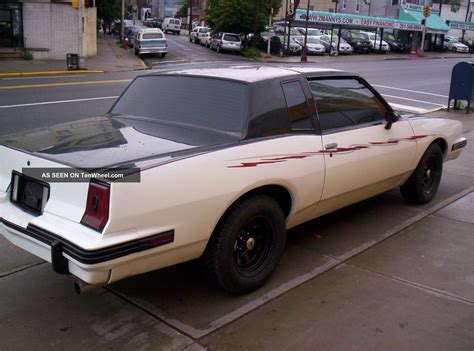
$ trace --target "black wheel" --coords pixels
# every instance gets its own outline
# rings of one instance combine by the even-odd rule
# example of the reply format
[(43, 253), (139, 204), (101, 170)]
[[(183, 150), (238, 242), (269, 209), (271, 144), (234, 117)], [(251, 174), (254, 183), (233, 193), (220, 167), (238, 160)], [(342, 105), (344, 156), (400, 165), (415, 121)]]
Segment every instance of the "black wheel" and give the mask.
[(220, 47), (218, 44), (216, 47), (216, 52), (219, 53), (220, 53)]
[(189, 42), (192, 42), (192, 38), (190, 36), (189, 38)]
[(403, 198), (409, 202), (421, 204), (431, 201), (435, 195), (439, 186), (442, 174), (443, 164), (443, 155), (440, 146), (436, 144), (431, 144), (426, 151), (415, 170), (405, 183), (400, 188)]
[(208, 275), (217, 286), (231, 293), (238, 294), (252, 291), (260, 287), (268, 278), (272, 274), (280, 259), (284, 249), (286, 232), (285, 225), (285, 218), (281, 209), (274, 199), (265, 195), (257, 195), (244, 200), (235, 207), (226, 217), (222, 219), (209, 241), (204, 257)]

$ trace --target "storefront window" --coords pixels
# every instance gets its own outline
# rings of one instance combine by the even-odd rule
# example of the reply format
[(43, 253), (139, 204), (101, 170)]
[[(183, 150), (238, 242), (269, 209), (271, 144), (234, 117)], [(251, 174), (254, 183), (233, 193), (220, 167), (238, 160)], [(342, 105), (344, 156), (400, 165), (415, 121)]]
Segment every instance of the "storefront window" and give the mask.
[(7, 47), (11, 48), (20, 47), (23, 45), (22, 40), (22, 29), (21, 8), (21, 4), (15, 3), (0, 3), (0, 47)]

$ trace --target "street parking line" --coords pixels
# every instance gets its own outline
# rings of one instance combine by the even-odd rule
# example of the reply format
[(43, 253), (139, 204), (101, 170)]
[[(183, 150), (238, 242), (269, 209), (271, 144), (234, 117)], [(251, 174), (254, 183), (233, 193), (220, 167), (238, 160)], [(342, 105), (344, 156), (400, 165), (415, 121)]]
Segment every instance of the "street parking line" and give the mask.
[(0, 90), (22, 89), (27, 88), (35, 88), (52, 87), (69, 86), (80, 85), (103, 84), (127, 83), (132, 81), (132, 79), (122, 79), (118, 80), (102, 80), (92, 81), (70, 82), (59, 83), (37, 84), (26, 85), (6, 86), (0, 86)]
[(32, 103), (21, 104), (11, 105), (6, 105), (0, 106), (0, 109), (14, 108), (21, 107), (36, 106), (41, 105), (58, 104), (67, 103), (80, 102), (98, 100), (115, 99), (119, 97), (117, 96), (110, 96), (108, 97), (84, 98), (82, 99), (65, 100), (53, 101), (42, 102)]
[(372, 86), (382, 88), (397, 90), (402, 91), (410, 92), (414, 93), (427, 95), (440, 97), (447, 98), (448, 98), (448, 96), (437, 94), (432, 93), (424, 92), (413, 90), (408, 89), (400, 88), (393, 87), (380, 85), (372, 84)]
[(430, 102), (419, 100), (408, 98), (396, 96), (384, 94), (381, 94), (385, 97), (393, 98), (398, 99), (399, 99), (416, 102), (424, 104), (434, 105), (435, 106), (446, 107), (446, 105), (442, 104), (441, 104)]

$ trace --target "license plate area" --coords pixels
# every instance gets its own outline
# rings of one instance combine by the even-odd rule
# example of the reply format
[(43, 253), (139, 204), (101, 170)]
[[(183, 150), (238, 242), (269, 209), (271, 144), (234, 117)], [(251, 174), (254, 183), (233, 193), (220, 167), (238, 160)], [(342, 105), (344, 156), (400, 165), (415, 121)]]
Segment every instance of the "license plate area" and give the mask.
[(49, 184), (27, 176), (15, 171), (12, 172), (11, 193), (10, 198), (11, 202), (31, 213), (36, 214), (42, 214), (43, 211), (49, 198), (50, 189)]

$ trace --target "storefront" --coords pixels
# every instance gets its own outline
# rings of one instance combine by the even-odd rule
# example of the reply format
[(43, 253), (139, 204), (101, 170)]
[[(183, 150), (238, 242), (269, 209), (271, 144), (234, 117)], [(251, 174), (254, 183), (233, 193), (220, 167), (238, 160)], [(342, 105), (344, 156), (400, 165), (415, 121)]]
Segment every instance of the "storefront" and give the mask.
[(375, 42), (382, 41), (383, 35), (385, 30), (393, 31), (397, 31), (407, 44), (411, 44), (413, 39), (413, 32), (421, 32), (422, 28), (421, 23), (411, 20), (399, 20), (397, 19), (355, 15), (338, 13), (334, 13), (315, 11), (309, 11), (309, 17), (306, 10), (297, 10), (291, 26), (305, 26), (307, 17), (308, 17), (308, 25), (313, 27), (331, 29), (332, 34), (336, 28), (339, 36), (342, 29), (357, 29), (375, 32)]
[[(431, 11), (431, 15), (426, 18), (426, 35), (425, 39), (424, 50), (432, 51), (437, 50), (442, 50), (444, 35), (446, 35), (449, 30), (449, 28), (445, 21), (439, 16), (439, 10), (432, 8)], [(420, 23), (425, 18), (423, 14), (423, 6), (412, 4), (406, 4), (401, 7), (400, 16), (399, 16), (401, 20), (412, 21)], [(421, 34), (419, 33), (414, 36), (415, 45), (421, 48)]]
[(23, 46), (22, 40), (23, 36), (22, 31), (22, 4), (18, 3), (2, 2), (0, 4), (0, 48), (17, 48)]

